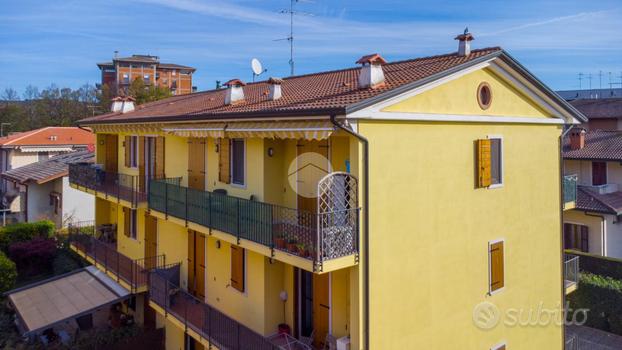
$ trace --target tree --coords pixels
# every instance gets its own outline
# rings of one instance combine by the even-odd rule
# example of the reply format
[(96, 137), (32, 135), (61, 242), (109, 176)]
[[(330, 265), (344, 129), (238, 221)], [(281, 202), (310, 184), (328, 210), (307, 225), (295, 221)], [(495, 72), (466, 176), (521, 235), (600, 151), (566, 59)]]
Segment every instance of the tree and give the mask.
[(12, 88), (5, 88), (5, 89), (1, 96), (0, 96), (2, 100), (7, 101), (18, 101), (19, 99), (19, 95), (18, 97), (17, 91)]
[(146, 86), (143, 79), (136, 78), (130, 85), (128, 89), (128, 94), (136, 99), (136, 104), (139, 105), (144, 103), (156, 101), (165, 98), (172, 96), (172, 95), (169, 89), (165, 87), (156, 86), (152, 85)]

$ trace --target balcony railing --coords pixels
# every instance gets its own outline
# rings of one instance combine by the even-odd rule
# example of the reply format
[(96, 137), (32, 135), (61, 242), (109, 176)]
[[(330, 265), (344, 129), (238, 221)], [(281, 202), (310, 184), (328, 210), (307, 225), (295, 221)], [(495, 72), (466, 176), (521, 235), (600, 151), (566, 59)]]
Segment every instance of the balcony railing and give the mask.
[(242, 350), (310, 349), (309, 347), (301, 343), (290, 345), (286, 348), (272, 342), (267, 338), (257, 333), (206, 303), (193, 296), (179, 287), (179, 263), (166, 268), (157, 269), (150, 272), (149, 284), (149, 296), (151, 301), (163, 309), (165, 313), (174, 317), (183, 323), (185, 328), (194, 331), (209, 342), (210, 346), (214, 346), (219, 349)]
[(564, 269), (564, 277), (565, 283), (567, 288), (574, 285), (577, 285), (579, 281), (579, 257), (566, 254), (565, 256)]
[(321, 213), (314, 213), (211, 192), (192, 189), (168, 181), (154, 180), (150, 183), (149, 200), (149, 208), (180, 219), (224, 232), (236, 236), (238, 240), (245, 239), (273, 249), (284, 251), (313, 261), (315, 266), (320, 268), (325, 261), (358, 253), (359, 221), (359, 208), (337, 210)]
[(577, 187), (578, 177), (575, 173), (575, 175), (565, 175), (563, 182), (563, 192), (564, 204), (574, 202), (576, 202), (577, 196)]
[(105, 272), (109, 274), (119, 282), (122, 281), (129, 285), (134, 292), (143, 287), (147, 287), (148, 283), (149, 270), (163, 266), (165, 262), (164, 255), (161, 255), (139, 259), (132, 259), (118, 252), (115, 246), (97, 239), (90, 233), (79, 232), (73, 234), (71, 229), (69, 232), (69, 242), (75, 249), (89, 257), (97, 264), (101, 266)]
[(132, 206), (136, 206), (140, 202), (144, 202), (148, 199), (145, 191), (140, 189), (139, 178), (138, 176), (109, 172), (102, 170), (97, 165), (79, 163), (79, 164), (69, 164), (69, 179), (70, 183), (110, 196), (115, 197), (120, 200), (124, 200), (132, 203)]

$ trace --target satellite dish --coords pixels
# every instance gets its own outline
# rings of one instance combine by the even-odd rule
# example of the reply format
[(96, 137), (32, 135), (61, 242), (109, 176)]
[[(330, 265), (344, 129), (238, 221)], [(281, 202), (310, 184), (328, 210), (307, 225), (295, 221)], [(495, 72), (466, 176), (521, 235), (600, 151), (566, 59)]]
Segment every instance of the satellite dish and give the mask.
[(263, 68), (261, 63), (258, 59), (254, 58), (251, 60), (251, 64), (252, 70), (255, 75), (259, 75), (263, 73)]

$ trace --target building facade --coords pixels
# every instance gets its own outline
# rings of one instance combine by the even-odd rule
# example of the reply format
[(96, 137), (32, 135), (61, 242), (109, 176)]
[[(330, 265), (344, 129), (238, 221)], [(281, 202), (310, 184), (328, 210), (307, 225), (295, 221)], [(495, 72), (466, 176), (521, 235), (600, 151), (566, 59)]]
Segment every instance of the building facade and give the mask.
[[(96, 225), (108, 224), (117, 227), (114, 250), (132, 261), (158, 256), (165, 260), (151, 272), (148, 286), (136, 289), (138, 323), (165, 329), (166, 348), (287, 348), (321, 348), (328, 344), (338, 349), (504, 349), (563, 349), (563, 328), (552, 323), (541, 327), (522, 327), (505, 324), (481, 325), (473, 315), (479, 304), (489, 302), (501, 311), (542, 307), (559, 309), (565, 292), (562, 275), (560, 136), (565, 128), (585, 118), (541, 83), (499, 47), (470, 51), (471, 36), (459, 36), (460, 48), (457, 53), (390, 63), (378, 55), (362, 56), (361, 67), (247, 84), (235, 79), (227, 83), (227, 88), (206, 92), (182, 101), (175, 97), (123, 113), (119, 112), (80, 121), (97, 133), (96, 166), (74, 166), (69, 170), (72, 187), (96, 195)], [(73, 247), (108, 273), (115, 268), (94, 260), (88, 248)]]
[(133, 55), (129, 57), (116, 57), (110, 62), (105, 62), (97, 64), (101, 71), (101, 85), (107, 84), (115, 94), (120, 94), (127, 91), (127, 89), (132, 82), (137, 79), (143, 80), (146, 86), (153, 86), (166, 87), (171, 91), (173, 95), (179, 95), (192, 93), (194, 89), (192, 82), (192, 76), (196, 68), (170, 63), (166, 63), (160, 62), (159, 57), (147, 55)]

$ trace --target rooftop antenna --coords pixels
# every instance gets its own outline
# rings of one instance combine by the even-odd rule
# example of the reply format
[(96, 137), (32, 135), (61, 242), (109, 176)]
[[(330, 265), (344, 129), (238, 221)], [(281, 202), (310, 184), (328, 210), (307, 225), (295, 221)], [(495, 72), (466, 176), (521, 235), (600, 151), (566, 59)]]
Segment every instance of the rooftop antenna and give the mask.
[(287, 40), (290, 45), (290, 58), (289, 62), (290, 68), (290, 75), (293, 76), (295, 71), (294, 58), (294, 15), (302, 15), (313, 16), (313, 14), (305, 12), (295, 11), (294, 8), (295, 4), (299, 2), (313, 2), (308, 0), (290, 0), (290, 5), (289, 9), (283, 9), (278, 12), (284, 14), (288, 14), (290, 17), (290, 32), (288, 37), (280, 39), (276, 39), (275, 41), (283, 41)]
[(267, 69), (264, 69), (261, 63), (257, 58), (253, 58), (251, 61), (251, 67), (253, 74), (252, 81), (255, 82), (255, 78), (267, 71)]
[(114, 59), (117, 59), (118, 57), (118, 50), (115, 50), (114, 53)]
[(583, 89), (582, 88), (582, 80), (584, 75), (583, 73), (579, 73), (578, 75), (579, 85), (579, 90)]

